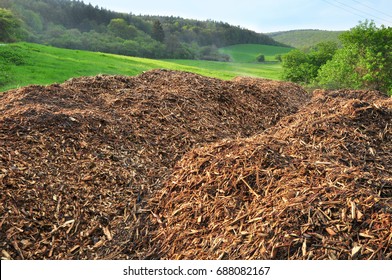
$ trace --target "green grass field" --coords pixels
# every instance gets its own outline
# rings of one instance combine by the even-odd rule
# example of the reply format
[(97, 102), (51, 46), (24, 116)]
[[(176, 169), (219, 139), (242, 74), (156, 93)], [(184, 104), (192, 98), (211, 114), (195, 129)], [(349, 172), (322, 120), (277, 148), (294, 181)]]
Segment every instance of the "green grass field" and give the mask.
[(262, 63), (264, 64), (256, 63), (221, 62), (210, 61), (196, 60), (164, 60), (174, 64), (180, 67), (191, 67), (191, 71), (202, 75), (224, 79), (228, 80), (238, 76), (248, 76), (255, 77), (272, 79), (277, 80), (281, 79), (281, 73), (282, 69), (280, 63), (272, 62)]
[(232, 59), (233, 62), (246, 63), (252, 63), (256, 62), (257, 55), (263, 54), (267, 62), (276, 62), (276, 55), (280, 54), (284, 54), (292, 50), (292, 48), (271, 46), (266, 45), (248, 44), (238, 44), (240, 45), (235, 45), (222, 48), (219, 50), (221, 53), (229, 55)]
[[(275, 62), (257, 63), (245, 63), (239, 59), (234, 62), (220, 62), (185, 60), (157, 60), (123, 56), (85, 51), (63, 49), (35, 44), (25, 43), (16, 43), (18, 44), (0, 45), (0, 92), (10, 89), (33, 84), (45, 85), (53, 83), (60, 83), (72, 77), (89, 76), (100, 74), (116, 74), (133, 76), (147, 70), (162, 68), (192, 72), (206, 76), (214, 77), (224, 79), (231, 79), (237, 76), (250, 76), (274, 79), (280, 79), (282, 69), (280, 63)], [(245, 51), (247, 47), (242, 47)], [(271, 47), (268, 47), (272, 53)]]

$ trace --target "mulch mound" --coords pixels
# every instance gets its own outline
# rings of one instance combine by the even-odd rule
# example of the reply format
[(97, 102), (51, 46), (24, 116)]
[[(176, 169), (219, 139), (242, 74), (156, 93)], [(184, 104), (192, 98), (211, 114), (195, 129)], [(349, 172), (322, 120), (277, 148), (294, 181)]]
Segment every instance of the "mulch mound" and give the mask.
[(296, 84), (263, 80), (248, 79), (233, 81), (223, 81), (182, 72), (153, 70), (136, 77), (106, 76), (73, 79), (64, 83), (47, 86), (31, 86), (0, 94), (0, 245), (3, 259), (143, 259), (160, 257), (150, 239), (158, 214), (149, 204), (150, 199), (163, 185), (175, 164), (185, 153), (193, 148), (227, 138), (249, 137), (275, 125), (281, 118), (294, 113), (310, 99), (305, 91)]
[(333, 92), (315, 91), (312, 101), (297, 113), (282, 119), (277, 125), (254, 137), (234, 140), (223, 140), (188, 152), (176, 165), (173, 173), (166, 184), (151, 203), (157, 205), (154, 211), (160, 215), (154, 219), (157, 229), (154, 235), (155, 253), (163, 259), (382, 259), (392, 260), (392, 99), (376, 91), (354, 91), (342, 90)]

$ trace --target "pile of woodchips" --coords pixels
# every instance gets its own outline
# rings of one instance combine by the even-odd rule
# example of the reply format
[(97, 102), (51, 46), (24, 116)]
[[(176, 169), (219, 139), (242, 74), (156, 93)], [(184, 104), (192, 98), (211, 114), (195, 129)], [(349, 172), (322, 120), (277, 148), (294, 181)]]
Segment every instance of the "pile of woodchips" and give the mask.
[(159, 205), (156, 212), (160, 213), (156, 237), (158, 256), (170, 259), (392, 259), (392, 99), (374, 91), (342, 91), (330, 92), (316, 91), (310, 103), (298, 112), (283, 119), (275, 126), (254, 137), (221, 141), (191, 150), (176, 164), (174, 171), (162, 190), (156, 194), (155, 203)]
[(32, 86), (0, 93), (0, 250), (3, 259), (392, 259), (392, 100), (378, 91), (315, 91), (312, 98), (297, 84), (250, 78), (237, 78), (231, 81), (223, 81), (190, 73), (162, 70), (153, 70), (134, 77), (104, 75), (72, 79), (64, 83), (47, 86)]
[(294, 113), (310, 99), (302, 88), (295, 84), (263, 80), (223, 81), (182, 72), (154, 70), (135, 77), (105, 76), (72, 79), (64, 83), (47, 86), (31, 86), (10, 91), (0, 94), (0, 249), (3, 259), (142, 259), (167, 257), (159, 255), (153, 237), (157, 229), (155, 217), (159, 217), (153, 202), (157, 191), (161, 190), (174, 165), (187, 152), (194, 148), (228, 138), (233, 139), (255, 135), (274, 125), (283, 117)]

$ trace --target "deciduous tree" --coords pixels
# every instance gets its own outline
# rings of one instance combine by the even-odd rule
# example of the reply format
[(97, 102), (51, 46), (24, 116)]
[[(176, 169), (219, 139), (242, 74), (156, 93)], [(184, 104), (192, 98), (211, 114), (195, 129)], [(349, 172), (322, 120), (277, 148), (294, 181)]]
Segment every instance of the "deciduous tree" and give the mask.
[(21, 20), (20, 20), (16, 17), (14, 15), (10, 10), (0, 8), (0, 42), (13, 42), (19, 40), (21, 36), (20, 29), (21, 31)]
[(137, 36), (137, 29), (133, 26), (128, 24), (124, 19), (120, 18), (116, 18), (111, 20), (108, 26), (108, 29), (115, 35), (123, 39), (131, 39)]
[(282, 57), (283, 63), (284, 74), (284, 79), (295, 82), (304, 83), (308, 84), (313, 82), (316, 78), (319, 70), (327, 61), (331, 60), (335, 53), (337, 49), (337, 44), (334, 42), (322, 42), (311, 48), (307, 52), (295, 49)]
[(375, 89), (392, 94), (392, 28), (383, 26), (377, 27), (374, 22), (365, 21), (352, 29), (348, 32), (342, 34), (341, 38), (344, 47), (336, 53), (332, 60), (327, 63), (320, 71), (318, 79), (320, 84), (326, 87), (335, 88), (343, 87)]

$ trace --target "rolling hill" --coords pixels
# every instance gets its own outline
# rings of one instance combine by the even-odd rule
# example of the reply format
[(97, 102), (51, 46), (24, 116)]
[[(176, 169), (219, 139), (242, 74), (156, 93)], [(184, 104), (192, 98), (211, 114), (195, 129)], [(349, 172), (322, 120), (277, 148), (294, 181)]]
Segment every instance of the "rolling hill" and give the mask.
[(281, 43), (297, 48), (301, 49), (310, 47), (324, 41), (334, 41), (340, 43), (339, 35), (345, 31), (336, 31), (314, 30), (294, 30), (290, 31), (286, 31), (270, 33), (266, 34), (275, 40)]

